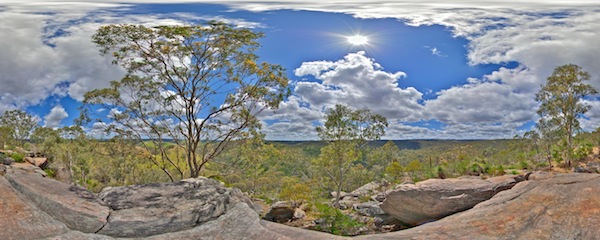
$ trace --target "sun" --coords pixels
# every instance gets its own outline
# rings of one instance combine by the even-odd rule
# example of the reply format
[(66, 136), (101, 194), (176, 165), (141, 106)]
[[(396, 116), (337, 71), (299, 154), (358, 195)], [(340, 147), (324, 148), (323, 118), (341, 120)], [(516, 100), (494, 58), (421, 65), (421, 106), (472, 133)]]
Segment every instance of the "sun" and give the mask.
[(358, 35), (347, 36), (347, 40), (350, 44), (355, 46), (364, 45), (368, 44), (369, 40), (367, 36), (356, 34)]

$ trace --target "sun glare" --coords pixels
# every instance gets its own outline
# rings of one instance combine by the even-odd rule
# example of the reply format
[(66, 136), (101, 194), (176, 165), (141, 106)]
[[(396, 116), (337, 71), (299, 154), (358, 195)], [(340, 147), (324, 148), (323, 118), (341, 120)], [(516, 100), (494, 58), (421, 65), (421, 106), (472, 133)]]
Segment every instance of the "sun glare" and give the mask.
[(350, 45), (355, 45), (355, 46), (359, 45), (363, 45), (368, 44), (369, 39), (365, 36), (361, 35), (352, 35), (354, 36), (349, 36), (347, 37), (348, 43), (352, 44)]

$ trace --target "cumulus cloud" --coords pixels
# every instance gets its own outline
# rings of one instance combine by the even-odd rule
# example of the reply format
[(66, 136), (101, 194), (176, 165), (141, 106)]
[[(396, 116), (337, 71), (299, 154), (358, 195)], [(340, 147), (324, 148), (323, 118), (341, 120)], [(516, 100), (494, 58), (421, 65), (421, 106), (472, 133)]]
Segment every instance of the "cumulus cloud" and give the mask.
[(69, 116), (67, 112), (65, 110), (61, 105), (56, 105), (58, 106), (53, 107), (49, 113), (44, 117), (44, 126), (50, 128), (55, 128), (60, 127), (61, 123), (61, 121)]
[(4, 10), (0, 12), (1, 30), (2, 36), (0, 40), (0, 58), (11, 61), (0, 61), (0, 80), (3, 90), (0, 96), (0, 111), (36, 105), (50, 96), (55, 95), (61, 97), (68, 96), (81, 101), (86, 91), (109, 86), (109, 82), (121, 78), (126, 72), (111, 63), (110, 56), (100, 56), (98, 50), (91, 41), (91, 37), (100, 26), (105, 24), (122, 23), (153, 25), (166, 25), (181, 24), (196, 20), (220, 20), (243, 27), (260, 27), (260, 24), (238, 19), (228, 19), (221, 16), (195, 16), (180, 13), (145, 15), (118, 15), (118, 11), (129, 9), (131, 5), (116, 1), (90, 2), (61, 2), (38, 0), (34, 1), (3, 1), (0, 5)]
[[(321, 61), (305, 62), (294, 73), (299, 76), (313, 77), (315, 81), (301, 81), (296, 84), (294, 96), (283, 103), (277, 112), (261, 114), (261, 119), (271, 124), (266, 131), (273, 136), (281, 136), (292, 129), (302, 136), (310, 136), (314, 123), (322, 119), (324, 110), (338, 102), (358, 108), (365, 107), (384, 115), (395, 123), (390, 129), (391, 135), (430, 136), (487, 136), (491, 138), (510, 135), (519, 126), (535, 118), (534, 94), (555, 66), (570, 63), (579, 64), (594, 77), (590, 83), (600, 89), (600, 46), (597, 41), (600, 30), (600, 7), (596, 0), (503, 1), (489, 0), (430, 1), (410, 0), (372, 3), (358, 0), (308, 1), (279, 1), (275, 0), (255, 1), (178, 0), (171, 3), (186, 3), (197, 2), (226, 4), (235, 9), (258, 11), (285, 9), (348, 13), (360, 18), (396, 18), (411, 26), (432, 25), (444, 25), (457, 36), (468, 40), (467, 57), (471, 65), (517, 62), (517, 68), (500, 68), (489, 75), (468, 80), (464, 84), (437, 92), (437, 99), (422, 101), (422, 94), (413, 88), (399, 88), (397, 82), (406, 75), (401, 72), (389, 73), (363, 53), (353, 53), (338, 61)], [(164, 2), (157, 0), (113, 0), (81, 2), (66, 1), (58, 3), (53, 0), (3, 1), (0, 5), (1, 58), (11, 61), (0, 61), (2, 92), (0, 96), (0, 111), (35, 105), (52, 95), (72, 97), (80, 101), (86, 91), (107, 86), (109, 81), (120, 78), (124, 72), (99, 55), (89, 38), (100, 24), (125, 22), (148, 24), (178, 24), (195, 18), (199, 20), (216, 19), (247, 27), (264, 27), (258, 23), (248, 22), (242, 19), (228, 19), (221, 16), (195, 16), (187, 14), (117, 15), (110, 11), (127, 9), (138, 3), (151, 3)], [(586, 130), (598, 126), (600, 102), (588, 100), (593, 107), (582, 124)], [(440, 130), (410, 126), (402, 123), (421, 120), (437, 120), (446, 125)], [(435, 48), (430, 48), (432, 54), (442, 54)]]
[[(419, 102), (422, 98), (422, 93), (411, 87), (403, 89), (398, 86), (398, 81), (407, 75), (402, 72), (386, 72), (383, 67), (372, 59), (366, 56), (365, 52), (349, 53), (342, 59), (335, 61), (317, 61), (305, 62), (293, 72), (299, 77), (304, 77), (304, 80), (297, 82), (294, 89), (294, 94), (281, 104), (279, 109), (273, 112), (268, 111), (261, 114), (260, 117), (266, 124), (265, 132), (269, 139), (317, 139), (314, 127), (323, 121), (326, 111), (338, 104), (343, 104), (356, 109), (366, 108), (376, 113), (383, 115), (391, 120), (411, 121), (420, 120), (423, 107)], [(271, 124), (266, 123), (270, 120)]]
[(417, 120), (422, 108), (419, 102), (422, 98), (422, 93), (411, 87), (403, 89), (398, 86), (398, 81), (407, 74), (401, 72), (386, 72), (374, 59), (368, 58), (363, 51), (355, 53), (350, 53), (340, 60), (334, 62), (324, 61), (306, 62), (294, 71), (298, 77), (307, 76), (312, 76), (321, 82), (302, 81), (297, 83), (294, 91), (300, 98), (316, 108), (332, 108), (335, 104), (340, 103), (357, 108), (368, 108), (391, 119)]

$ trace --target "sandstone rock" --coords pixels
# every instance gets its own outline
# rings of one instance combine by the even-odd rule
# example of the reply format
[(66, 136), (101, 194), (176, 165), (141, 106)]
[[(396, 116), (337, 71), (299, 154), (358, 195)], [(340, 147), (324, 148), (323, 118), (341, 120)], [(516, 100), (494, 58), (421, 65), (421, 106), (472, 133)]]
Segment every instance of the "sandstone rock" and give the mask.
[(30, 163), (35, 166), (40, 167), (41, 167), (47, 164), (47, 158), (39, 157), (25, 157), (24, 160)]
[[(284, 239), (303, 240), (332, 240), (351, 239), (349, 238), (343, 237), (321, 232), (303, 229), (288, 226), (281, 224), (276, 223), (262, 220), (260, 223), (263, 227), (270, 231), (284, 236), (283, 240)], [(259, 239), (264, 239), (262, 238), (256, 238)]]
[(114, 238), (108, 236), (96, 234), (88, 233), (84, 233), (77, 231), (68, 231), (68, 232), (58, 235), (46, 238), (44, 239), (47, 240), (114, 240)]
[(271, 206), (263, 218), (263, 219), (274, 222), (282, 223), (290, 221), (294, 217), (295, 211), (295, 209), (290, 202), (286, 201), (278, 201)]
[(44, 178), (40, 175), (27, 173), (16, 169), (13, 173), (5, 175), (13, 187), (27, 199), (32, 202), (39, 208), (65, 224), (71, 229), (87, 233), (94, 233), (101, 229), (107, 222), (109, 211), (107, 207), (102, 205), (94, 199), (81, 198), (78, 194), (69, 190), (69, 185), (67, 185), (52, 179)]
[(12, 165), (15, 161), (15, 160), (9, 157), (4, 157), (6, 158), (2, 159), (2, 164), (7, 165)]
[(0, 225), (2, 229), (0, 229), (0, 239), (6, 240), (37, 239), (61, 234), (68, 231), (67, 227), (62, 223), (54, 219), (46, 213), (35, 207), (29, 205), (24, 202), (11, 187), (9, 182), (3, 177), (0, 177)]
[(177, 182), (139, 185), (109, 188), (103, 190), (99, 196), (103, 203), (111, 208), (111, 213), (107, 225), (97, 233), (116, 237), (145, 237), (158, 234), (185, 230), (215, 219), (222, 215), (236, 203), (243, 202), (252, 205), (251, 200), (237, 189), (226, 188), (215, 180), (203, 178), (188, 179)]
[(384, 212), (380, 207), (378, 202), (365, 202), (367, 203), (362, 203), (354, 205), (354, 210), (360, 214), (366, 216), (373, 217), (374, 223), (376, 227), (380, 227), (384, 225), (399, 224), (399, 221), (392, 216)]
[(294, 211), (294, 212), (292, 220), (297, 220), (302, 219), (306, 216), (306, 212), (303, 210), (299, 208), (296, 208)]
[(362, 203), (354, 205), (354, 210), (364, 216), (369, 216), (373, 217), (374, 216), (387, 214), (378, 206), (380, 205), (376, 202), (364, 202), (366, 203)]
[(573, 173), (571, 174), (549, 174), (551, 177), (540, 180), (533, 180), (520, 182), (511, 189), (497, 194), (489, 200), (481, 203), (469, 210), (449, 216), (440, 220), (409, 229), (391, 233), (358, 237), (358, 239), (482, 239), (597, 239), (600, 234), (600, 200), (599, 196), (600, 188), (600, 174), (579, 174)]
[(377, 192), (378, 192), (381, 187), (382, 187), (381, 184), (374, 181), (372, 181), (358, 188), (350, 193), (351, 194), (355, 196), (367, 196), (372, 195)]
[(380, 206), (384, 211), (404, 223), (411, 225), (417, 225), (442, 218), (451, 214), (466, 210), (481, 202), (489, 199), (497, 193), (504, 190), (509, 189), (517, 183), (514, 176), (507, 175), (483, 180), (478, 178), (435, 179), (431, 179), (414, 184), (404, 184), (400, 185), (394, 190), (389, 192), (386, 198)]
[(257, 213), (244, 203), (238, 203), (218, 218), (191, 229), (183, 231), (153, 236), (146, 238), (150, 240), (192, 239), (213, 240), (235, 239), (278, 240), (312, 240), (325, 239), (329, 240), (346, 239), (334, 235), (291, 227), (267, 221), (260, 221)]
[[(340, 198), (342, 198), (346, 196), (347, 195), (349, 194), (343, 191), (340, 191)], [(332, 191), (331, 193), (330, 191), (330, 195), (334, 198), (336, 198), (337, 194), (337, 192), (336, 191)]]

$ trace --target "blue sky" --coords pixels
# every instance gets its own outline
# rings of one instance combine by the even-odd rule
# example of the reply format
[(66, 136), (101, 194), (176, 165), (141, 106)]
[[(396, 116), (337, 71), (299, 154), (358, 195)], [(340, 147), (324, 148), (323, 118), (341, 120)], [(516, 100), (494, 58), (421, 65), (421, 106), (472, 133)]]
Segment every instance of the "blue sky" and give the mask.
[[(600, 44), (600, 5), (592, 1), (532, 1), (525, 3), (518, 1), (379, 1), (375, 3), (356, 1), (204, 1), (181, 0), (164, 2), (149, 0), (99, 1), (67, 1), (36, 0), (32, 1), (3, 1), (0, 5), (0, 47), (5, 50), (0, 53), (0, 112), (19, 107), (39, 117), (40, 125), (51, 127), (69, 126), (79, 114), (77, 108), (85, 91), (107, 86), (110, 80), (120, 79), (124, 71), (110, 64), (110, 59), (99, 55), (89, 38), (98, 27), (105, 24), (124, 23), (155, 25), (197, 23), (208, 20), (220, 20), (266, 33), (259, 54), (263, 60), (284, 66), (292, 83), (293, 94), (276, 111), (261, 114), (267, 139), (286, 140), (316, 139), (314, 125), (322, 121), (324, 110), (338, 103), (372, 110), (387, 117), (390, 123), (386, 139), (454, 139), (509, 138), (530, 129), (536, 119), (534, 95), (555, 66), (570, 63), (578, 64), (592, 74), (592, 85), (600, 88)], [(600, 105), (595, 96), (585, 101), (593, 107), (581, 124), (585, 130), (595, 130), (600, 124)], [(347, 37), (361, 34), (369, 40), (363, 45), (349, 44)], [(98, 127), (86, 129), (92, 134), (102, 129)]]

